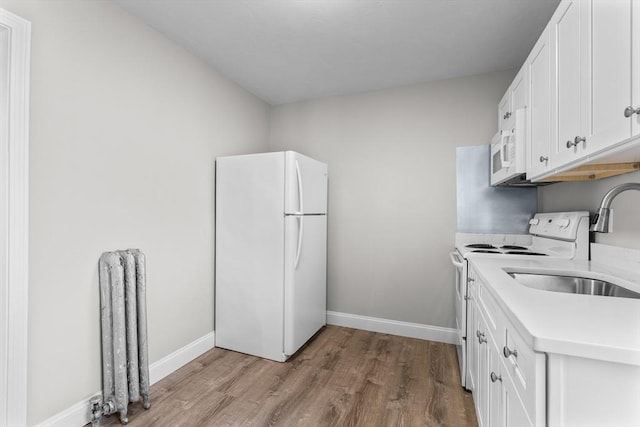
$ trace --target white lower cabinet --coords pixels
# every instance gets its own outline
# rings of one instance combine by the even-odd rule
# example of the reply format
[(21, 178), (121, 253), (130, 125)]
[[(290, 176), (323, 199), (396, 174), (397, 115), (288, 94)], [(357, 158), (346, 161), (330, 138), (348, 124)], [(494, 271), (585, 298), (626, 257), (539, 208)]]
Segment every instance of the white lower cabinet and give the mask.
[(502, 396), (503, 408), (502, 412), (504, 417), (504, 421), (502, 425), (507, 426), (532, 426), (534, 425), (529, 418), (526, 410), (519, 396), (514, 383), (509, 375), (503, 375), (501, 382), (503, 395)]
[(503, 414), (504, 408), (502, 382), (503, 371), (499, 357), (496, 342), (489, 333), (487, 342), (485, 346), (487, 350), (488, 368), (488, 375), (481, 380), (488, 381), (488, 397), (487, 426), (496, 427), (504, 427), (504, 418)]
[(640, 425), (640, 366), (617, 363), (565, 355), (549, 354), (547, 372), (549, 383), (547, 395), (548, 406), (547, 411), (547, 427), (564, 427), (569, 426), (592, 427), (608, 426), (623, 427), (636, 427)]
[(467, 387), (472, 393), (476, 391), (478, 380), (478, 373), (477, 344), (477, 337), (476, 333), (477, 329), (477, 311), (473, 302), (476, 294), (475, 289), (475, 279), (472, 275), (468, 283), (467, 323), (470, 328), (467, 332), (467, 344), (466, 348), (467, 352)]
[(536, 352), (518, 332), (507, 316), (507, 311), (501, 301), (481, 279), (472, 264), (469, 273), (475, 280), (471, 289), (469, 310), (473, 312), (473, 323), (469, 323), (468, 344), (470, 348), (469, 375), (475, 379), (473, 393), (479, 427), (559, 427), (640, 426), (640, 365), (632, 365), (567, 355)]
[(476, 278), (474, 289), (476, 294), (471, 294), (471, 309), (474, 313), (474, 326), (468, 335), (468, 343), (471, 349), (471, 356), (469, 362), (470, 376), (475, 378), (474, 399), (479, 427), (511, 427), (544, 426), (546, 422), (544, 414), (545, 406), (545, 359), (543, 354), (535, 353), (515, 331), (498, 306), (498, 302), (488, 291), (483, 283)]
[(504, 356), (496, 341), (490, 332), (483, 314), (477, 313), (477, 323), (475, 347), (477, 351), (478, 378), (474, 395), (479, 427), (517, 427), (534, 426), (531, 422), (506, 365), (503, 360)]
[(489, 381), (489, 348), (486, 337), (488, 333), (485, 320), (478, 310), (476, 304), (476, 339), (474, 348), (475, 358), (473, 365), (477, 372), (476, 390), (473, 390), (479, 427), (488, 427)]

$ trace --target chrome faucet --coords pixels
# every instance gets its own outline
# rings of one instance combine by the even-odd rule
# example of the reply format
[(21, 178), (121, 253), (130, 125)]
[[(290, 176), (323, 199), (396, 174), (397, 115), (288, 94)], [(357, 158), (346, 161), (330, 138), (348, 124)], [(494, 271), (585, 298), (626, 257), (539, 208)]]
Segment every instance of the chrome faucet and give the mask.
[(592, 220), (590, 230), (595, 232), (608, 233), (610, 230), (609, 224), (610, 220), (610, 207), (613, 200), (618, 194), (628, 190), (636, 190), (640, 191), (640, 183), (624, 183), (614, 187), (606, 193), (601, 202), (600, 207)]

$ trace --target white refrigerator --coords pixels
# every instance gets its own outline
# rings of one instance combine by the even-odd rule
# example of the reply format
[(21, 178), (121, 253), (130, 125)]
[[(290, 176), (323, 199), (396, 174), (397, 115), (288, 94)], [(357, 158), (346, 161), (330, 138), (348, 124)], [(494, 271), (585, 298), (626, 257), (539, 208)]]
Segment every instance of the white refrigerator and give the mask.
[(327, 165), (295, 152), (280, 152), (221, 157), (216, 158), (215, 343), (219, 347), (282, 362), (292, 355), (326, 324), (326, 219), (328, 174)]

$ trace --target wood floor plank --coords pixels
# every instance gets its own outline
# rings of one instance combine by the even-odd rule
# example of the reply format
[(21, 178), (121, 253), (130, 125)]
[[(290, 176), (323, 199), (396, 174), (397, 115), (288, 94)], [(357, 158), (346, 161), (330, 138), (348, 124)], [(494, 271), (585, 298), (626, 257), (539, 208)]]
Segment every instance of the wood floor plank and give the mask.
[[(130, 427), (225, 426), (360, 426), (364, 427), (413, 426), (477, 426), (471, 393), (464, 392), (460, 384), (455, 347), (450, 345), (328, 325), (304, 348), (284, 364), (218, 348), (213, 349), (151, 387), (151, 409), (145, 411), (139, 403), (129, 405), (129, 423)], [(118, 416), (103, 418), (103, 425), (119, 425)]]

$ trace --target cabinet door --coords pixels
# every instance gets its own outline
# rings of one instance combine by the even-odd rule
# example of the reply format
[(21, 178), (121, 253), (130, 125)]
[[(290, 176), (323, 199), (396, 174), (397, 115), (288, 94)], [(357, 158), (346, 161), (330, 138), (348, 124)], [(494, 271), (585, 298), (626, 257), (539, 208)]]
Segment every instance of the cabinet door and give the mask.
[(554, 145), (552, 152), (554, 164), (560, 165), (572, 160), (577, 157), (578, 148), (570, 145), (581, 132), (581, 119), (580, 114), (582, 109), (581, 90), (581, 78), (583, 78), (581, 71), (580, 51), (581, 45), (580, 16), (581, 2), (577, 0), (567, 0), (560, 4), (554, 16), (550, 26), (553, 51), (552, 55), (554, 72), (556, 76), (553, 97), (554, 101), (552, 113), (555, 134), (553, 139)]
[[(635, 1), (631, 3), (632, 11), (632, 78), (632, 108), (640, 108), (640, 2)], [(630, 117), (632, 128), (632, 136), (640, 135), (640, 114), (635, 114)]]
[(513, 115), (517, 109), (527, 108), (529, 96), (527, 84), (527, 68), (525, 64), (518, 73), (511, 84), (510, 88), (511, 104), (511, 111)]
[(631, 120), (624, 115), (625, 108), (631, 105), (631, 52), (632, 46), (631, 21), (633, 0), (583, 0), (581, 7), (581, 61), (583, 102), (582, 103), (583, 129), (578, 135), (587, 141), (578, 145), (577, 150), (584, 149), (583, 155), (592, 153), (608, 146), (624, 140), (631, 136)]
[(526, 410), (517, 393), (514, 385), (511, 379), (508, 375), (505, 375), (502, 380), (503, 402), (504, 427), (522, 427), (533, 426), (526, 413)]
[(529, 107), (527, 112), (529, 125), (528, 130), (528, 142), (529, 149), (527, 163), (527, 175), (529, 179), (547, 171), (552, 165), (550, 155), (552, 135), (551, 128), (551, 61), (549, 39), (549, 31), (545, 31), (538, 40), (527, 61), (527, 65), (529, 77)]
[(498, 130), (505, 130), (509, 128), (510, 118), (512, 114), (511, 111), (511, 92), (509, 88), (504, 95), (499, 104), (498, 117)]
[(489, 373), (488, 378), (488, 411), (487, 416), (488, 426), (495, 427), (503, 427), (505, 423), (502, 379), (503, 373), (502, 364), (497, 346), (494, 340), (490, 337), (487, 344), (488, 354), (488, 367)]
[(478, 349), (477, 324), (476, 320), (477, 312), (475, 297), (475, 278), (474, 281), (470, 281), (468, 285), (467, 318), (467, 338), (466, 342), (467, 354), (467, 387), (476, 397), (477, 377), (477, 355)]
[(487, 324), (480, 310), (477, 310), (477, 320), (478, 341), (477, 350), (477, 375), (478, 373), (476, 388), (476, 409), (479, 427), (489, 427), (488, 414), (488, 402), (490, 378), (489, 361), (489, 354), (487, 338), (489, 336)]

